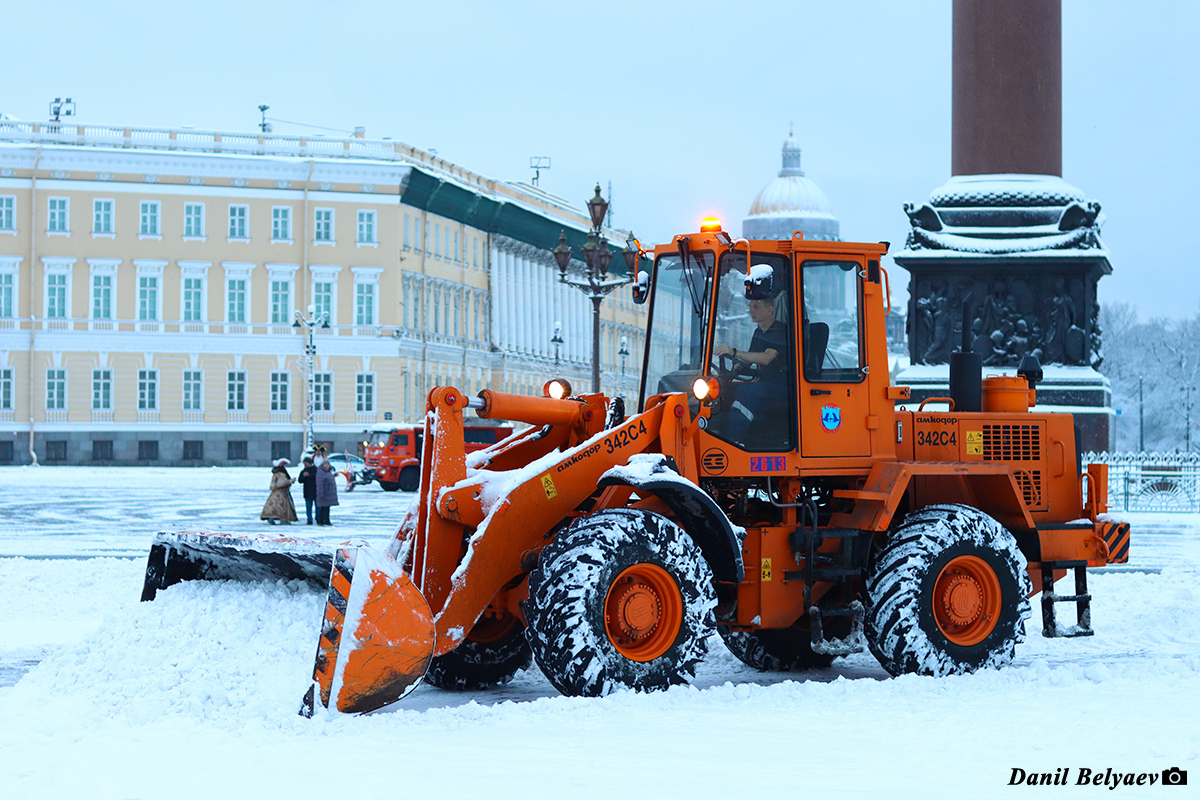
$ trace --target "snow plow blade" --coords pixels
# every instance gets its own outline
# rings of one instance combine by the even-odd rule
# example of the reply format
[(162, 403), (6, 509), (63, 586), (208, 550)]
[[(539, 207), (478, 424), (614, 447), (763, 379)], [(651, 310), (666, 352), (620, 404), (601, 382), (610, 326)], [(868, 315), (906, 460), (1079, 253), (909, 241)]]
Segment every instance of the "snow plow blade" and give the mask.
[(434, 652), (434, 626), (431, 611), (423, 596), (399, 565), (387, 553), (362, 546), (339, 548), (335, 555), (311, 685), (303, 699), (299, 714), (312, 718), (317, 706), (346, 713), (359, 713), (375, 710), (398, 700), (414, 689), (426, 672)]
[(149, 601), (154, 599), (158, 591), (183, 581), (196, 580), (304, 580), (319, 588), (327, 584), (333, 563), (333, 547), (319, 542), (288, 537), (247, 536), (199, 531), (161, 532), (155, 535), (151, 546), (141, 600)]

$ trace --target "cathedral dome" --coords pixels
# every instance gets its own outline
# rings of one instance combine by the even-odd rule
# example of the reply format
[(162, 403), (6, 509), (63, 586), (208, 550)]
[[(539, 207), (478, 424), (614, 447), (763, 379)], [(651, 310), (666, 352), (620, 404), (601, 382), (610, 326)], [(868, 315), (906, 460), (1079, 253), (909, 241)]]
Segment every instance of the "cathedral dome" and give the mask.
[(803, 231), (805, 238), (820, 240), (839, 240), (839, 223), (832, 213), (828, 199), (822, 190), (811, 180), (805, 177), (800, 167), (801, 151), (790, 132), (782, 147), (782, 168), (777, 176), (760, 191), (751, 206), (748, 217), (743, 221), (743, 236), (752, 239), (790, 239), (794, 231)]

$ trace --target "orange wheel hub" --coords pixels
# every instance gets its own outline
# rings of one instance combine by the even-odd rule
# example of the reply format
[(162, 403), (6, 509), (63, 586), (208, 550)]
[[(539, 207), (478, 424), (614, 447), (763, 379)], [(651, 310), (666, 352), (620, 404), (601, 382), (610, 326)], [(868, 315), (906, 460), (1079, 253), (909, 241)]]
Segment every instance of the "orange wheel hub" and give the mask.
[(995, 629), (1001, 609), (1002, 595), (999, 580), (995, 572), (987, 562), (975, 556), (959, 556), (948, 563), (937, 577), (933, 594), (933, 612), (937, 626), (950, 642), (960, 646), (970, 646), (982, 641)]
[(655, 564), (643, 563), (627, 567), (611, 585), (605, 600), (604, 617), (606, 632), (610, 641), (621, 654), (632, 661), (645, 662), (651, 661), (667, 652), (675, 640), (682, 622), (684, 610), (682, 596), (676, 583), (669, 573)]

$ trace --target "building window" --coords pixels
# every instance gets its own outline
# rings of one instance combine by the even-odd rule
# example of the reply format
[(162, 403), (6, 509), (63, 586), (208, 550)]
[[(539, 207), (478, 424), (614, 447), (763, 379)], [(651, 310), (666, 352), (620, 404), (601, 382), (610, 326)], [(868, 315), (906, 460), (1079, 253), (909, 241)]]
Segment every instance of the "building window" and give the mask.
[(141, 201), (140, 206), (140, 223), (139, 234), (145, 236), (156, 236), (160, 235), (160, 227), (159, 223), (160, 209), (160, 203), (156, 201)]
[(229, 239), (248, 239), (248, 228), (247, 222), (248, 216), (248, 206), (244, 205), (229, 205)]
[(314, 281), (313, 298), (316, 317), (319, 320), (322, 314), (326, 314), (329, 322), (333, 325), (333, 289), (334, 285), (332, 281)]
[(183, 443), (183, 460), (202, 460), (204, 457), (204, 442), (195, 440), (185, 440)]
[(110, 199), (95, 199), (93, 205), (94, 212), (93, 217), (93, 233), (109, 234), (113, 233), (113, 207), (114, 201)]
[(67, 457), (67, 442), (63, 440), (61, 441), (48, 441), (44, 444), (46, 445), (45, 456), (47, 461), (65, 461)]
[(291, 232), (291, 207), (277, 207), (272, 208), (272, 239), (279, 241), (289, 241), (292, 239)]
[(184, 370), (183, 375), (183, 411), (202, 411), (202, 372), (198, 370)]
[(143, 275), (138, 277), (138, 320), (158, 320), (158, 280), (157, 276)]
[(203, 283), (203, 278), (195, 277), (186, 277), (183, 281), (183, 321), (188, 322), (195, 322), (202, 321)]
[(290, 280), (271, 280), (271, 322), (277, 324), (287, 324), (290, 311)]
[(356, 376), (356, 408), (357, 412), (373, 412), (375, 409), (374, 403), (375, 385), (375, 375), (367, 373), (361, 373)]
[(403, 248), (407, 250), (411, 248), (410, 241), (411, 243), (410, 234), (410, 216), (406, 214), (404, 215), (403, 236)]
[(46, 308), (46, 317), (54, 319), (65, 319), (67, 315), (67, 289), (68, 275), (64, 273), (51, 273), (46, 276), (47, 289)]
[(0, 318), (10, 318), (15, 316), (14, 312), (15, 304), (15, 285), (14, 274), (10, 273), (0, 273)]
[(99, 320), (112, 320), (112, 275), (93, 275), (92, 298), (92, 318)]
[(315, 223), (313, 240), (319, 242), (330, 242), (334, 241), (333, 232), (333, 209), (323, 209), (319, 208), (315, 210)]
[(52, 197), (48, 199), (48, 223), (47, 230), (51, 233), (65, 233), (69, 232), (68, 222), (69, 212), (69, 202), (68, 198), (56, 198)]
[(314, 411), (328, 412), (332, 410), (332, 373), (315, 373), (312, 377), (313, 383), (314, 407)]
[(291, 460), (291, 441), (271, 441), (271, 457), (272, 463), (281, 459)]
[(441, 333), (441, 290), (433, 290), (433, 323), (434, 333)]
[(247, 460), (248, 456), (248, 443), (245, 441), (227, 441), (227, 460), (233, 461), (236, 460)]
[(112, 410), (112, 373), (110, 369), (94, 369), (93, 373), (92, 394), (92, 410)]
[(444, 247), (447, 260), (452, 258), (450, 246), (450, 228), (446, 227), (444, 230)]
[(270, 395), (270, 411), (289, 411), (289, 379), (290, 377), (288, 372), (271, 372)]
[(375, 285), (368, 283), (355, 283), (355, 324), (359, 326), (370, 326), (375, 324), (374, 319)]
[(113, 459), (113, 440), (93, 440), (92, 445), (92, 460), (97, 461), (109, 461)]
[(46, 374), (46, 410), (61, 410), (66, 408), (66, 369), (47, 369)]
[(138, 370), (138, 410), (157, 410), (157, 399), (158, 379), (157, 370)]
[(15, 231), (15, 196), (0, 196), (0, 231)]
[(462, 253), (460, 249), (460, 232), (455, 229), (453, 239), (453, 258), (455, 262), (459, 262), (463, 261), (462, 257)]
[(14, 449), (12, 441), (4, 441), (0, 440), (0, 463), (6, 463), (14, 461)]
[(2, 368), (0, 371), (0, 410), (13, 410), (13, 372), (11, 368)]
[(479, 267), (479, 239), (474, 237), (473, 242), (473, 264), (475, 268)]
[(228, 310), (227, 321), (233, 323), (244, 323), (246, 319), (246, 279), (227, 279), (227, 286)]
[(227, 411), (244, 411), (246, 407), (246, 371), (229, 371), (227, 375)]
[(424, 248), (422, 244), (422, 227), (420, 218), (413, 219), (414, 231), (414, 247), (417, 252), (422, 252)]
[(138, 443), (138, 459), (142, 461), (149, 461), (158, 460), (159, 456), (159, 442), (156, 440), (140, 440)]
[(359, 210), (357, 214), (358, 220), (357, 231), (358, 237), (357, 239), (358, 243), (367, 243), (371, 244), (376, 243), (376, 212), (372, 210)]
[(184, 236), (191, 238), (204, 238), (204, 203), (185, 203), (185, 217)]
[(441, 226), (436, 223), (433, 226), (433, 237), (434, 253), (435, 257), (441, 257)]

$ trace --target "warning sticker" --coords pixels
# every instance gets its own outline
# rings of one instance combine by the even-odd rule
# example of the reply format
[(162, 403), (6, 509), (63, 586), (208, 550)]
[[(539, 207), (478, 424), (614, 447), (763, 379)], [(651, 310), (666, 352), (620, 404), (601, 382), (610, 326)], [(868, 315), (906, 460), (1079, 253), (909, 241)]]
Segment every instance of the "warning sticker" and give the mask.
[(768, 582), (772, 580), (772, 558), (761, 558), (761, 582)]
[(548, 499), (552, 499), (556, 497), (558, 493), (551, 477), (548, 474), (543, 476), (541, 480), (545, 494)]
[(983, 447), (983, 435), (982, 431), (965, 431), (966, 455), (982, 455)]

